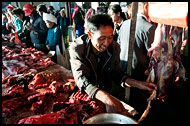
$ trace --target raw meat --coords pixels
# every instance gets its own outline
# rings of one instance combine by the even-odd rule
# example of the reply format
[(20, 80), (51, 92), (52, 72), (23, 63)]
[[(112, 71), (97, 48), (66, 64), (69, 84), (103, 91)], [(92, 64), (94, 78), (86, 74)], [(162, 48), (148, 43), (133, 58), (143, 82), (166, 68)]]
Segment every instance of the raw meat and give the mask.
[(158, 24), (158, 27), (155, 33), (155, 39), (153, 43), (151, 48), (148, 53), (150, 56), (151, 52), (152, 54), (150, 57), (150, 61), (148, 71), (147, 69), (146, 74), (150, 74), (147, 80), (148, 82), (152, 82), (158, 85), (157, 96), (158, 100), (160, 98), (164, 98), (167, 94), (167, 90), (169, 85), (175, 84), (175, 80), (177, 76), (185, 80), (185, 70), (181, 62), (180, 55), (180, 51), (182, 40), (182, 28), (175, 27), (164, 25)]

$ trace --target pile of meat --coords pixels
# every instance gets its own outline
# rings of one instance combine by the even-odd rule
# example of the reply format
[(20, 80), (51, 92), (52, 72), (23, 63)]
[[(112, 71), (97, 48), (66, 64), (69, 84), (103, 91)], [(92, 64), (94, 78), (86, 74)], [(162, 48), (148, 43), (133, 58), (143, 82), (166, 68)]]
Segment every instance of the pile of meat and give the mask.
[[(100, 113), (105, 112), (104, 105), (100, 105), (97, 101), (92, 100), (87, 94), (83, 94), (76, 88), (76, 84), (73, 78), (67, 78), (61, 70), (55, 71), (46, 70), (47, 67), (52, 66), (52, 69), (55, 63), (50, 60), (52, 59), (44, 57), (44, 53), (33, 48), (27, 48), (19, 41), (11, 40), (14, 45), (8, 46), (2, 46), (2, 86), (3, 90), (2, 95), (2, 117), (9, 119), (16, 118), (13, 123), (24, 124), (82, 124), (85, 120), (94, 115)], [(23, 110), (23, 112), (26, 110), (30, 111), (30, 115), (21, 115), (20, 117), (19, 112)], [(26, 117), (32, 115), (34, 115), (28, 118)], [(68, 98), (72, 94), (69, 100)]]
[(18, 124), (83, 124), (84, 121), (93, 116), (97, 114), (104, 113), (105, 111), (106, 110), (102, 108), (105, 106), (102, 106), (95, 101), (90, 98), (87, 94), (82, 94), (79, 89), (79, 91), (73, 94), (72, 95), (69, 100), (68, 102), (56, 102), (53, 104), (52, 111), (54, 112), (42, 115), (36, 115), (28, 117), (25, 118), (18, 121)]
[(149, 76), (147, 80), (148, 82), (152, 82), (158, 85), (157, 96), (156, 94), (157, 99), (163, 99), (166, 95), (167, 97), (167, 90), (170, 85), (176, 84), (176, 82), (180, 79), (184, 81), (185, 81), (185, 70), (182, 64), (180, 56), (180, 51), (182, 40), (182, 28), (165, 25), (158, 24), (158, 26), (156, 30), (155, 35), (154, 41), (151, 48), (149, 50), (148, 54), (150, 57), (150, 61), (148, 69), (146, 72)]
[(42, 70), (48, 67), (49, 66), (54, 64), (54, 62), (52, 62), (50, 58), (47, 58), (43, 57), (44, 53), (33, 48), (22, 48), (20, 52), (19, 51), (15, 49), (11, 49), (8, 47), (3, 47), (3, 52), (5, 56), (2, 59), (2, 66), (3, 74), (2, 79), (8, 75), (3, 73), (8, 73), (10, 75), (15, 75), (23, 73), (27, 73), (27, 71), (31, 69)]
[[(73, 79), (65, 80), (61, 80), (61, 76), (60, 73), (53, 72), (46, 70), (48, 71), (43, 71), (39, 73), (37, 73), (34, 77), (28, 76), (30, 75), (25, 76), (21, 76), (12, 79), (11, 84), (13, 84), (10, 89), (6, 92), (2, 94), (3, 101), (2, 104), (3, 111), (2, 112), (5, 117), (9, 117), (15, 114), (15, 109), (20, 108), (24, 105), (26, 105), (23, 103), (30, 104), (31, 106), (30, 110), (34, 112), (35, 113), (42, 113), (46, 111), (47, 109), (47, 105), (51, 98), (56, 97), (62, 96), (64, 92), (69, 92), (73, 91), (76, 85)], [(32, 92), (32, 93), (25, 95), (27, 90), (28, 91)], [(29, 81), (24, 79), (24, 77), (29, 80)], [(18, 99), (23, 99), (19, 101)], [(20, 104), (20, 102), (22, 103), (24, 104)]]

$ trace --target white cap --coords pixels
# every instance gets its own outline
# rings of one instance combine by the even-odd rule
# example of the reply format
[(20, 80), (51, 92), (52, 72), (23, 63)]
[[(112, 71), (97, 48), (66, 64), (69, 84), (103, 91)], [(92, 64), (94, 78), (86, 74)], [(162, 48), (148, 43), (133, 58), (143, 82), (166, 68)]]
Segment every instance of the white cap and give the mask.
[(54, 15), (47, 13), (43, 13), (43, 20), (45, 21), (49, 21), (54, 23), (57, 24), (57, 19)]

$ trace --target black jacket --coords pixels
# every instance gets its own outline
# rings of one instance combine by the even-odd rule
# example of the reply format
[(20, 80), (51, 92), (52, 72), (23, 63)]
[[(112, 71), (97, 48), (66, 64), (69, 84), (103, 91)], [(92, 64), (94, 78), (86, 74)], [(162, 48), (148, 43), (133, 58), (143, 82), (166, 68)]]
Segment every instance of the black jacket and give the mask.
[(112, 81), (116, 82), (115, 83), (120, 85), (125, 79), (127, 77), (122, 70), (119, 57), (120, 52), (120, 48), (118, 43), (114, 41), (110, 44), (107, 51), (103, 52), (98, 63), (97, 58), (97, 56), (93, 53), (92, 49), (92, 45), (90, 40), (87, 34), (85, 34), (78, 38), (69, 46), (70, 60), (72, 71), (77, 85), (81, 91), (82, 92), (86, 92), (90, 97), (94, 98), (94, 96), (96, 92), (99, 88), (108, 92), (110, 91), (112, 85)]

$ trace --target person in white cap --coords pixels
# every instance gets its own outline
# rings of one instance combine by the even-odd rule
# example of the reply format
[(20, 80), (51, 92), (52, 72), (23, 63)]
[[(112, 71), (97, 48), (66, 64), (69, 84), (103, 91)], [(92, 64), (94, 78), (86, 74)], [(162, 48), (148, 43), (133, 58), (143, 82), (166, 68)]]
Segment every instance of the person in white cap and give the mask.
[[(47, 27), (49, 28), (47, 36), (46, 43), (45, 43), (48, 50), (51, 51), (55, 51), (56, 53), (56, 45), (60, 45), (61, 41), (61, 33), (59, 27), (57, 25), (57, 19), (54, 15), (47, 13), (43, 13), (43, 19), (45, 22)], [(56, 54), (51, 58), (56, 64), (57, 60)], [(61, 45), (60, 47), (62, 47)], [(62, 50), (61, 48), (60, 50)]]

